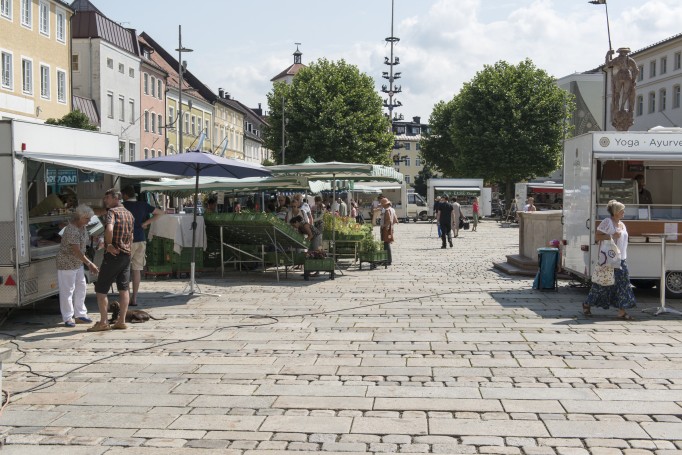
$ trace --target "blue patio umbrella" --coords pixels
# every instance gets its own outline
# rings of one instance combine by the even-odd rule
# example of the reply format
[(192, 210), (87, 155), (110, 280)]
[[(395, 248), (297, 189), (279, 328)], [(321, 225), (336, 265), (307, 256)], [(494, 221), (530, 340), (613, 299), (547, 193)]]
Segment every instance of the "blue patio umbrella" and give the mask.
[[(255, 177), (266, 177), (272, 175), (268, 169), (258, 164), (249, 163), (239, 160), (226, 158), (210, 153), (195, 150), (173, 155), (163, 156), (127, 163), (135, 167), (182, 176), (195, 176), (194, 207), (198, 206), (199, 176), (240, 178)], [(189, 295), (194, 294), (195, 282), (195, 250), (197, 209), (193, 210), (192, 236), (192, 257), (190, 271)]]

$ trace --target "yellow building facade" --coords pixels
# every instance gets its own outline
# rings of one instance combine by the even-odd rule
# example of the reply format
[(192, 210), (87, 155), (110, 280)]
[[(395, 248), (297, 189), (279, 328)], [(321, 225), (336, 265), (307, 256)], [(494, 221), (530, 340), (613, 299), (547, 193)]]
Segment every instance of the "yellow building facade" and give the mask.
[(42, 123), (49, 118), (60, 118), (69, 113), (72, 106), (71, 79), (71, 38), (70, 21), (73, 11), (63, 3), (52, 0), (0, 0), (0, 118), (15, 118)]

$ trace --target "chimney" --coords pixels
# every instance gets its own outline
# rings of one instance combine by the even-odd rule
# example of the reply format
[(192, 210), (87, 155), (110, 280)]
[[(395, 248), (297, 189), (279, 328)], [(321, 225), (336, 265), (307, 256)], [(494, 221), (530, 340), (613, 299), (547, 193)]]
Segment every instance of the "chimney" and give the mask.
[(223, 88), (219, 88), (218, 91), (219, 98), (223, 98), (224, 96), (224, 92)]
[(413, 122), (419, 124), (420, 124), (420, 118), (419, 116), (415, 116), (414, 118), (413, 116)]
[(224, 97), (224, 98), (229, 100), (230, 98), (231, 100), (231, 97), (229, 93), (227, 92), (225, 92)]

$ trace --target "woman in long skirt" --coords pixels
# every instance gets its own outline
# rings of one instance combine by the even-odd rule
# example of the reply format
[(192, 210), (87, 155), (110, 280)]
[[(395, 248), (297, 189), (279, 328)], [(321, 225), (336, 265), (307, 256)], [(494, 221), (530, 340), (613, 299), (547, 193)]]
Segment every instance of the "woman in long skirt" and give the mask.
[(607, 209), (611, 216), (603, 220), (597, 228), (595, 238), (599, 241), (605, 241), (612, 238), (620, 250), (621, 256), (621, 269), (614, 269), (614, 284), (610, 286), (603, 286), (593, 283), (586, 300), (582, 305), (584, 316), (591, 316), (591, 307), (596, 306), (606, 309), (610, 307), (618, 308), (617, 318), (628, 320), (633, 320), (632, 316), (625, 311), (636, 306), (635, 297), (629, 279), (629, 275), (626, 261), (627, 257), (628, 235), (625, 224), (620, 220), (624, 217), (625, 205), (615, 200), (610, 200)]

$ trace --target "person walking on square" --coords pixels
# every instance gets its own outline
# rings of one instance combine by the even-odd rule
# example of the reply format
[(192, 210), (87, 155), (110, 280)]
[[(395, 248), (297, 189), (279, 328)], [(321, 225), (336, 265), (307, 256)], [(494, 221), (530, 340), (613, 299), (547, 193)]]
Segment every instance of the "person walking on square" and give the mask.
[(463, 221), (464, 218), (462, 213), (460, 204), (456, 201), (456, 196), (453, 196), (452, 207), (453, 207), (452, 218), (452, 222), (453, 238), (457, 238), (459, 234), (460, 221)]
[(56, 256), (57, 273), (59, 292), (60, 307), (62, 318), (66, 327), (75, 327), (76, 323), (91, 323), (92, 321), (87, 315), (87, 310), (84, 303), (86, 295), (86, 282), (83, 265), (85, 264), (91, 273), (96, 274), (100, 271), (95, 264), (85, 255), (87, 241), (89, 236), (85, 227), (94, 214), (93, 210), (86, 205), (79, 205), (72, 214), (70, 222), (64, 229), (59, 250)]
[[(141, 280), (141, 275), (145, 265), (146, 245), (146, 240), (145, 229), (153, 222), (159, 219), (164, 213), (161, 209), (154, 207), (146, 202), (137, 200), (135, 190), (133, 186), (129, 185), (124, 188), (122, 192), (123, 198), (123, 206), (132, 213), (134, 219), (133, 242), (131, 252), (131, 270), (132, 290), (129, 306), (138, 306), (137, 300), (136, 300)], [(210, 201), (206, 209), (215, 210), (217, 200), (213, 198), (213, 205)]]
[(475, 197), (472, 206), (473, 221), (472, 232), (477, 230), (477, 226), (479, 219), (480, 212), (479, 201), (478, 197)]
[[(127, 329), (125, 318), (129, 303), (130, 262), (133, 239), (134, 221), (133, 215), (121, 204), (122, 194), (116, 189), (110, 189), (105, 192), (103, 202), (107, 210), (104, 221), (105, 227), (104, 235), (105, 249), (104, 257), (95, 288), (101, 320), (87, 330), (93, 332), (114, 329)], [(119, 295), (120, 312), (119, 319), (110, 327), (107, 321), (108, 315), (108, 302), (107, 293), (115, 280)]]
[(442, 200), (442, 197), (436, 196), (433, 208), (434, 216), (437, 227), (437, 236), (439, 239), (442, 235), (442, 232), (441, 227), (439, 221), (439, 207)]
[(449, 202), (449, 196), (443, 195), (438, 206), (438, 221), (440, 229), (442, 244), (441, 249), (447, 249), (446, 238), (451, 248), (453, 247), (451, 232), (453, 228), (453, 214), (454, 208)]
[(633, 319), (626, 310), (636, 307), (636, 301), (629, 278), (629, 274), (626, 262), (627, 257), (628, 233), (625, 224), (621, 221), (625, 211), (625, 205), (615, 200), (610, 200), (607, 206), (607, 210), (610, 216), (601, 221), (595, 234), (595, 240), (602, 241), (613, 239), (620, 251), (621, 261), (621, 269), (614, 269), (614, 284), (610, 286), (603, 286), (593, 283), (586, 299), (582, 306), (584, 316), (591, 316), (591, 307), (596, 306), (606, 309), (613, 307), (618, 308), (617, 318), (627, 320)]

